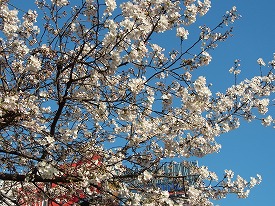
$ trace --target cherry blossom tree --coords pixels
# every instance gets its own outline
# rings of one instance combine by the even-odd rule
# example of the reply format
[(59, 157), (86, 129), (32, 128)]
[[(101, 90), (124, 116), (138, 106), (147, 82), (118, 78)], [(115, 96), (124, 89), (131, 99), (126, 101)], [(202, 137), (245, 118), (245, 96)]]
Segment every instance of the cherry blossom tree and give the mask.
[[(232, 33), (231, 25), (239, 18), (236, 7), (226, 12), (213, 29), (205, 25), (199, 26), (200, 30), (196, 41), (187, 48), (184, 43), (189, 41), (189, 27), (208, 12), (211, 6), (211, 0), (132, 0), (126, 1), (104, 0), (45, 0), (27, 1), (37, 5), (37, 9), (26, 11), (8, 0), (0, 0), (1, 35), (0, 44), (0, 158), (1, 165), (0, 176), (1, 181), (0, 200), (2, 205), (33, 205), (42, 200), (47, 200), (49, 205), (64, 205), (81, 204), (84, 200), (92, 205), (212, 205), (211, 200), (225, 197), (228, 193), (236, 193), (239, 198), (247, 197), (249, 189), (260, 183), (261, 179), (259, 175), (246, 180), (239, 176), (234, 177), (233, 171), (225, 170), (224, 177), (218, 179), (217, 175), (205, 166), (191, 165), (188, 162), (191, 157), (202, 157), (219, 151), (221, 147), (216, 141), (216, 137), (238, 128), (242, 121), (260, 120), (265, 127), (274, 125), (273, 117), (268, 112), (271, 95), (275, 92), (274, 77), (275, 56), (267, 65), (260, 57), (257, 61), (262, 72), (258, 76), (235, 83), (223, 93), (212, 94), (209, 84), (204, 76), (192, 77), (193, 72), (211, 63), (211, 50), (216, 49), (219, 43), (230, 37)], [(155, 186), (152, 182), (165, 176), (160, 169), (165, 161), (180, 160), (188, 167), (190, 174), (196, 176), (195, 182), (187, 181), (185, 175), (178, 175), (184, 182), (184, 194), (173, 199), (168, 191)], [(165, 35), (169, 31), (179, 42), (169, 51), (162, 48), (157, 36)], [(236, 78), (240, 71), (238, 62), (229, 70)]]

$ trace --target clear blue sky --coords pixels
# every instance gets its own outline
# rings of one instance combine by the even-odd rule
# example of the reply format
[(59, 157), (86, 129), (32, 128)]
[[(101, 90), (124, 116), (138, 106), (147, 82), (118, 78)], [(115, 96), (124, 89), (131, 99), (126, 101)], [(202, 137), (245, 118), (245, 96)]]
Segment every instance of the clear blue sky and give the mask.
[[(233, 76), (228, 73), (229, 68), (232, 66), (235, 59), (241, 59), (242, 71), (239, 80), (259, 74), (258, 66), (256, 61), (260, 56), (267, 62), (271, 60), (275, 51), (275, 14), (274, 10), (275, 6), (275, 1), (271, 0), (252, 1), (250, 0), (213, 0), (210, 12), (204, 17), (200, 18), (199, 22), (202, 24), (209, 24), (213, 25), (218, 22), (225, 12), (235, 5), (242, 16), (242, 18), (234, 24), (234, 36), (225, 42), (221, 43), (217, 49), (211, 53), (213, 57), (212, 63), (206, 68), (200, 71), (202, 75), (207, 76), (207, 82), (213, 83), (214, 87), (222, 91), (233, 83)], [(216, 205), (225, 206), (253, 206), (266, 205), (270, 206), (275, 204), (275, 192), (274, 188), (275, 182), (275, 151), (274, 147), (275, 143), (275, 129), (270, 127), (265, 128), (258, 122), (248, 123), (244, 124), (237, 130), (221, 136), (216, 140), (223, 145), (220, 153), (207, 156), (199, 160), (199, 164), (208, 166), (210, 170), (217, 172), (221, 176), (224, 169), (231, 169), (242, 176), (248, 179), (250, 176), (254, 176), (258, 173), (262, 175), (263, 179), (262, 184), (251, 190), (249, 198), (242, 200), (233, 195), (216, 203)], [(26, 3), (34, 0), (13, 0), (14, 4), (19, 5), (25, 4), (23, 9), (27, 9)], [(168, 44), (178, 43), (171, 39)], [(271, 111), (275, 117), (275, 108)], [(193, 32), (190, 31), (190, 37)], [(72, 4), (75, 1), (71, 0)]]

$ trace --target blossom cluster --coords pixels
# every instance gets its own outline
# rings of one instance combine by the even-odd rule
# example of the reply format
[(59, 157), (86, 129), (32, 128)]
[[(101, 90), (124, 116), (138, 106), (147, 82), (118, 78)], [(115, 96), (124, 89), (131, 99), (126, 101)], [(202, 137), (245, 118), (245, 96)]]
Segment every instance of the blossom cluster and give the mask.
[[(169, 178), (174, 179), (180, 176), (178, 184), (183, 186), (179, 198), (173, 199), (170, 191), (153, 184), (169, 179), (160, 171), (164, 162), (176, 158), (182, 160), (193, 158), (200, 158), (219, 151), (221, 147), (216, 138), (239, 127), (243, 119), (248, 121), (259, 120), (265, 126), (275, 126), (275, 118), (270, 111), (275, 90), (274, 77), (275, 56), (267, 65), (260, 57), (257, 61), (261, 74), (252, 78), (237, 81), (240, 64), (237, 59), (230, 71), (235, 77), (235, 83), (223, 92), (214, 92), (210, 83), (205, 76), (197, 75), (200, 71), (195, 69), (208, 66), (212, 61), (211, 50), (216, 48), (220, 41), (225, 41), (233, 31), (225, 26), (240, 18), (235, 7), (226, 13), (220, 23), (212, 29), (207, 26), (200, 26), (197, 41), (187, 49), (184, 41), (192, 41), (189, 25), (195, 23), (198, 17), (206, 14), (211, 7), (211, 0), (137, 0), (120, 2), (113, 0), (98, 1), (36, 0), (38, 11), (29, 10), (25, 12), (14, 8), (6, 1), (0, 1), (0, 52), (0, 162), (2, 166), (0, 173), (3, 182), (0, 186), (1, 193), (6, 195), (6, 201), (12, 205), (29, 204), (35, 200), (26, 194), (31, 190), (39, 197), (47, 197), (61, 204), (68, 203), (73, 199), (88, 199), (93, 205), (107, 205), (111, 202), (127, 205), (212, 205), (211, 200), (225, 197), (228, 193), (235, 193), (241, 198), (247, 197), (250, 189), (261, 182), (261, 176), (253, 177), (248, 181), (239, 176), (234, 179), (233, 171), (227, 169), (224, 176), (221, 180), (205, 166), (193, 166), (189, 169), (193, 182), (181, 173)], [(172, 49), (166, 48), (157, 40), (168, 34), (172, 34), (177, 42)]]

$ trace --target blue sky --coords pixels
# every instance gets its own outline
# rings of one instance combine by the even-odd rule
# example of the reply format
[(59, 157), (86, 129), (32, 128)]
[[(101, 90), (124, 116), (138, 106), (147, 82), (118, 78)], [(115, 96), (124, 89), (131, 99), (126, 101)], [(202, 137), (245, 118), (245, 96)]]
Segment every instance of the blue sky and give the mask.
[[(227, 72), (233, 64), (235, 59), (240, 59), (242, 72), (239, 78), (241, 80), (247, 77), (251, 77), (259, 74), (259, 68), (256, 61), (260, 56), (267, 62), (271, 60), (275, 51), (275, 14), (274, 10), (275, 6), (275, 1), (269, 0), (254, 1), (248, 0), (213, 0), (211, 10), (206, 16), (199, 19), (200, 24), (208, 24), (213, 25), (220, 22), (222, 15), (234, 5), (235, 5), (242, 16), (243, 17), (234, 24), (234, 36), (225, 42), (220, 43), (218, 48), (211, 53), (213, 57), (211, 64), (198, 72), (207, 77), (207, 82), (212, 83), (214, 87), (221, 91), (234, 83), (234, 77)], [(270, 127), (265, 128), (258, 122), (245, 123), (237, 130), (223, 135), (216, 140), (222, 144), (222, 150), (217, 154), (213, 154), (199, 160), (199, 164), (208, 166), (210, 170), (214, 171), (221, 176), (224, 169), (231, 169), (242, 176), (248, 178), (257, 174), (261, 174), (263, 178), (262, 183), (251, 191), (249, 198), (242, 200), (233, 195), (214, 204), (224, 206), (245, 206), (274, 205), (275, 199), (275, 192), (273, 188), (275, 184), (275, 151), (274, 147), (275, 143), (275, 129)], [(32, 2), (32, 0), (27, 0), (23, 1), (17, 0), (13, 0), (14, 4), (19, 5), (23, 2)], [(168, 44), (178, 44), (177, 40), (172, 38)], [(275, 109), (270, 111), (275, 117)], [(24, 10), (28, 6), (24, 3)], [(194, 33), (190, 29), (190, 36)]]
[[(256, 61), (260, 56), (267, 62), (271, 60), (275, 51), (275, 24), (274, 26), (275, 15), (274, 11), (275, 5), (275, 1), (267, 0), (257, 1), (241, 0), (243, 1), (231, 0), (225, 1), (217, 0), (213, 0), (210, 12), (204, 17), (200, 21), (204, 23), (212, 23), (218, 20), (223, 13), (231, 8), (234, 4), (243, 17), (234, 24), (233, 37), (220, 44), (218, 48), (212, 53), (213, 57), (212, 63), (202, 71), (208, 78), (208, 82), (211, 82), (219, 88), (224, 88), (233, 83), (233, 77), (228, 73), (228, 69), (232, 66), (235, 59), (240, 59), (242, 72), (239, 78), (240, 80), (253, 75), (258, 75), (259, 69)], [(245, 206), (274, 205), (275, 199), (275, 193), (274, 189), (275, 181), (275, 159), (274, 161), (275, 153), (274, 147), (275, 141), (275, 129), (270, 127), (265, 128), (258, 122), (245, 123), (237, 130), (221, 136), (216, 140), (223, 145), (221, 151), (217, 154), (210, 155), (200, 160), (200, 165), (204, 165), (208, 166), (210, 170), (216, 171), (221, 177), (223, 169), (231, 169), (242, 176), (248, 178), (257, 174), (261, 174), (263, 178), (262, 184), (251, 190), (250, 196), (246, 199), (238, 199), (234, 194), (225, 199), (214, 203), (221, 206)], [(275, 115), (274, 107), (270, 112)]]

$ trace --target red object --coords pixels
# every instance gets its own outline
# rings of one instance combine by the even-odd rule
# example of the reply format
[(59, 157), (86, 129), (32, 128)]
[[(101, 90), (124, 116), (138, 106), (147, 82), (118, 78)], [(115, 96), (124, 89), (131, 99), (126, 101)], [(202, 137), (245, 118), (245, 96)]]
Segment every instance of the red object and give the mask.
[[(38, 195), (42, 193), (42, 192), (46, 184), (42, 183), (37, 183), (38, 187), (33, 192), (33, 187), (27, 188), (25, 187), (20, 189), (19, 192), (22, 196), (22, 201), (20, 205), (25, 206), (71, 206), (75, 203), (76, 203), (80, 200), (85, 198), (86, 196), (84, 192), (84, 191), (79, 190), (75, 191), (76, 195), (71, 196), (73, 197), (68, 197), (64, 195), (58, 197), (53, 200), (48, 200), (42, 199), (44, 198)], [(70, 174), (76, 172), (76, 169), (81, 166), (84, 164), (87, 164), (88, 169), (89, 167), (100, 166), (101, 164), (100, 160), (100, 156), (96, 155), (93, 155), (92, 160), (92, 161), (78, 161), (77, 163), (73, 163), (70, 165), (62, 165), (60, 168), (64, 170), (64, 174), (66, 171), (66, 167), (71, 168), (76, 168), (72, 171), (68, 170)], [(89, 189), (94, 192), (99, 193), (99, 189), (92, 187)], [(54, 188), (58, 186), (58, 184), (52, 183), (50, 188)], [(91, 162), (93, 161), (99, 161), (95, 164), (91, 164)], [(64, 183), (66, 184), (71, 184), (73, 183)]]

